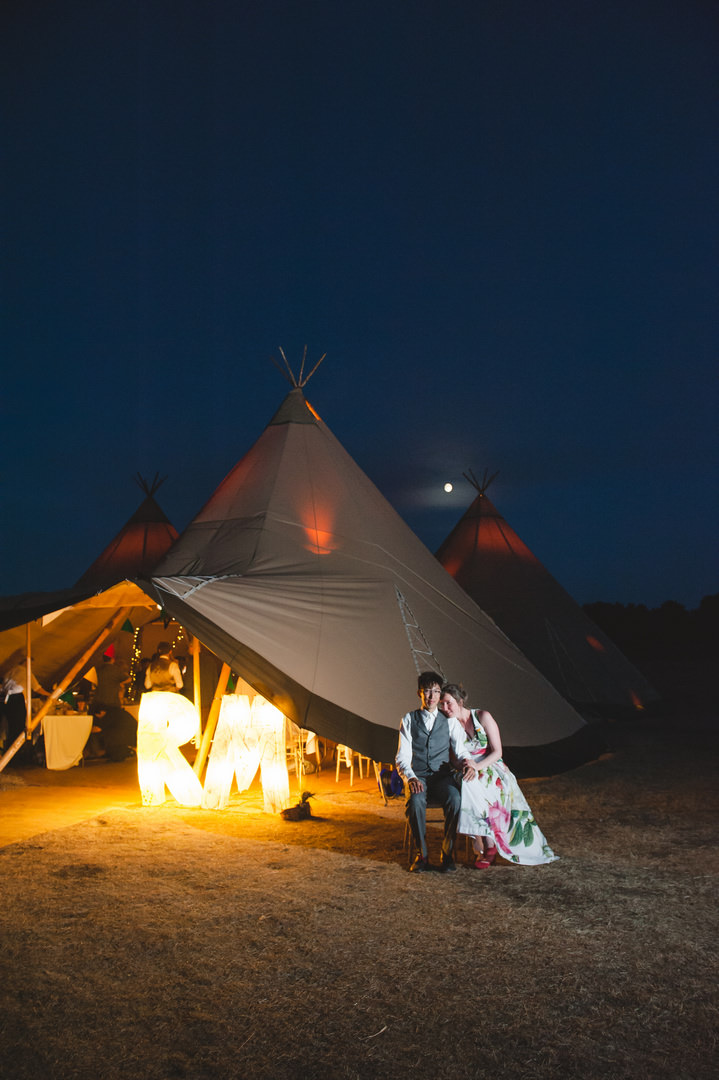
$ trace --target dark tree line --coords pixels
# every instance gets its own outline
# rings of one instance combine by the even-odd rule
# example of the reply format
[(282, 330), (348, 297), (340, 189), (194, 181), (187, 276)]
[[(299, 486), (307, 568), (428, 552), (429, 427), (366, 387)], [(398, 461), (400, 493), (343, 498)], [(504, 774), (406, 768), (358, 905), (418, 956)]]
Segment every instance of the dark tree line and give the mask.
[(584, 609), (589, 616), (617, 645), (627, 657), (640, 665), (648, 661), (708, 660), (717, 657), (719, 642), (719, 594), (703, 597), (698, 609), (689, 610), (676, 601), (667, 601), (658, 608), (650, 609), (643, 605), (597, 602), (585, 605)]

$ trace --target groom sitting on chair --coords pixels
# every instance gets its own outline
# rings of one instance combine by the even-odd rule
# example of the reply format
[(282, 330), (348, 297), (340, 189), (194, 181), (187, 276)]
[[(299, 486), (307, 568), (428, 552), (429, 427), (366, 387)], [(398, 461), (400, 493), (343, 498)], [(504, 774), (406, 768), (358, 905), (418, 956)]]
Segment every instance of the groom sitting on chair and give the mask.
[(434, 671), (420, 673), (418, 680), (418, 694), (422, 708), (407, 713), (401, 722), (396, 763), (398, 771), (406, 782), (408, 790), (406, 814), (418, 854), (409, 869), (414, 872), (421, 872), (429, 869), (426, 835), (426, 818), (427, 798), (443, 807), (445, 823), (441, 860), (442, 873), (456, 870), (453, 853), (461, 799), (460, 785), (453, 775), (450, 760), (450, 748), (457, 759), (464, 760), (465, 734), (454, 717), (447, 718), (437, 709), (441, 694), (442, 678)]

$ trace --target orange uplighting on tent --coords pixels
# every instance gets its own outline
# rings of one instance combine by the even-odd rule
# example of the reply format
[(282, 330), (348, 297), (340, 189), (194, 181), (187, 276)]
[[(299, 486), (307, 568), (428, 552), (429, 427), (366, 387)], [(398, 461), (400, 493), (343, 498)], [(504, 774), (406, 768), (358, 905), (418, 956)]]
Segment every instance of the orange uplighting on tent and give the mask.
[(305, 546), (307, 550), (315, 554), (326, 555), (337, 548), (337, 540), (332, 530), (334, 522), (334, 515), (326, 508), (315, 508), (312, 512), (302, 514), (302, 521), (308, 542)]
[(637, 694), (633, 691), (631, 691), (631, 698), (633, 706), (638, 710), (644, 710), (644, 705), (642, 701)]
[(600, 652), (605, 652), (605, 647), (598, 639), (591, 635), (587, 635), (586, 639), (588, 643), (595, 651)]
[(329, 554), (335, 547), (334, 539), (331, 533), (316, 529), (306, 529), (310, 544), (308, 549), (313, 552), (322, 555)]

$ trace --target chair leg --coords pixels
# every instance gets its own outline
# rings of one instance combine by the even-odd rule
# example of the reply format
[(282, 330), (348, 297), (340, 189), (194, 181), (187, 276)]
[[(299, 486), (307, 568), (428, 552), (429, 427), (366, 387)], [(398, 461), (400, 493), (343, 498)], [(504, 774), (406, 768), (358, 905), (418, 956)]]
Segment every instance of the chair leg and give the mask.
[(375, 776), (380, 794), (384, 804), (386, 807), (388, 804), (388, 800), (382, 785), (380, 773), (382, 767), (375, 761), (371, 761), (374, 768)]
[(405, 818), (405, 829), (403, 843), (403, 847), (407, 854), (407, 862), (408, 866), (411, 865), (414, 852), (414, 838), (408, 820)]
[[(417, 849), (416, 848), (413, 835), (410, 827), (408, 819), (405, 818), (405, 827), (403, 843), (403, 849), (407, 851), (408, 865), (411, 865), (412, 861)], [(470, 846), (471, 836), (464, 834), (458, 834), (455, 843), (455, 851), (457, 848), (457, 844), (461, 836), (464, 835), (465, 847), (465, 860), (469, 864), (470, 854)], [(427, 817), (427, 826), (436, 825), (441, 825), (443, 822), (435, 818)], [(432, 806), (427, 809), (437, 811), (438, 807)]]

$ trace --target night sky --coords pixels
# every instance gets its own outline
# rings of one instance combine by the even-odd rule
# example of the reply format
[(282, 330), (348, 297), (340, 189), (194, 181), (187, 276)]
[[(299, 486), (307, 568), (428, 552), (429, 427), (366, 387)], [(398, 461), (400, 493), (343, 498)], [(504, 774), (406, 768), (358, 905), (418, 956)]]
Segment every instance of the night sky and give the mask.
[(491, 500), (576, 600), (696, 606), (703, 595), (719, 591), (716, 329), (718, 168), (716, 71), (718, 8), (701, 0), (402, 0), (62, 0), (5, 0), (1, 13), (3, 312), (1, 593), (60, 588), (77, 580), (143, 499), (133, 475), (168, 476), (157, 500), (180, 531), (263, 430), (289, 388), (269, 359), (282, 346), (294, 367), (328, 353), (305, 393), (332, 431), (428, 546), (434, 551), (475, 495), (461, 473), (499, 470)]

